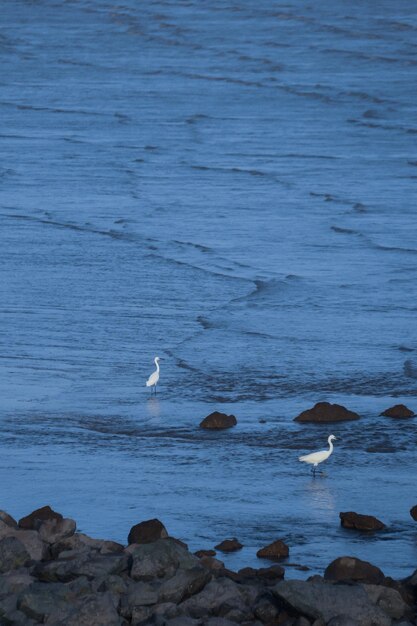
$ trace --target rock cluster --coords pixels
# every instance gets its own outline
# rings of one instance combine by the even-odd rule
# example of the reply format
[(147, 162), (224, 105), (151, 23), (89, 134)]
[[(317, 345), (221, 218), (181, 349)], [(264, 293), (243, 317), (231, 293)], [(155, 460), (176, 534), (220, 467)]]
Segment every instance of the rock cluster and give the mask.
[(201, 551), (201, 558), (189, 552), (185, 544), (169, 536), (163, 524), (158, 519), (135, 525), (129, 535), (129, 544), (125, 546), (112, 541), (98, 540), (76, 532), (76, 523), (44, 506), (18, 522), (5, 512), (0, 512), (0, 624), (22, 626), (45, 624), (50, 626), (231, 626), (238, 624), (252, 626), (411, 626), (414, 622), (417, 591), (417, 571), (404, 581), (398, 582), (386, 578), (379, 568), (353, 557), (342, 557), (329, 565), (323, 578), (315, 575), (310, 581), (284, 580), (284, 568), (279, 565), (260, 569), (246, 568), (233, 573), (211, 554)]

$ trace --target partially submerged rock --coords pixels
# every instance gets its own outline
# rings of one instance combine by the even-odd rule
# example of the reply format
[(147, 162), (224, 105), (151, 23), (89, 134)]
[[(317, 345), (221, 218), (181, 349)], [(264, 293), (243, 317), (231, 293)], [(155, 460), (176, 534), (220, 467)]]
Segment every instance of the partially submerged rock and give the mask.
[(302, 412), (293, 420), (302, 423), (310, 422), (317, 423), (329, 423), (360, 419), (360, 416), (356, 413), (345, 408), (344, 406), (336, 404), (331, 404), (327, 402), (320, 402), (315, 404), (312, 408)]
[(235, 538), (231, 539), (227, 539), (222, 541), (222, 542), (215, 546), (215, 549), (224, 552), (233, 552), (241, 549), (244, 546)]
[(325, 580), (342, 581), (354, 581), (375, 584), (381, 584), (385, 579), (383, 572), (377, 567), (366, 561), (363, 561), (357, 558), (345, 556), (347, 557), (339, 557), (329, 564), (325, 571), (324, 576)]
[(194, 553), (198, 558), (207, 557), (215, 557), (216, 555), (216, 551), (211, 549), (205, 550), (206, 549), (202, 549), (200, 550), (199, 550)]
[(232, 427), (236, 425), (237, 421), (234, 415), (229, 415), (216, 411), (215, 411), (202, 420), (199, 427), (206, 429), (212, 429), (216, 430), (223, 429), (227, 429)]
[(259, 558), (264, 558), (273, 560), (277, 560), (282, 559), (288, 557), (289, 553), (289, 549), (287, 545), (281, 540), (276, 540), (270, 544), (259, 550), (258, 549), (257, 556)]
[(168, 537), (168, 533), (164, 525), (157, 519), (146, 520), (133, 526), (130, 531), (128, 537), (128, 544), (144, 544), (151, 543), (160, 539)]
[(394, 418), (407, 418), (414, 417), (415, 413), (403, 404), (400, 404), (390, 407), (380, 414), (383, 416), (386, 416)]
[(410, 509), (410, 514), (412, 518), (416, 521), (417, 521), (417, 504)]
[(357, 530), (370, 531), (381, 530), (385, 528), (385, 524), (375, 517), (370, 515), (366, 515), (360, 514), (350, 511), (351, 512), (341, 512), (339, 516), (341, 520), (341, 524), (344, 528)]

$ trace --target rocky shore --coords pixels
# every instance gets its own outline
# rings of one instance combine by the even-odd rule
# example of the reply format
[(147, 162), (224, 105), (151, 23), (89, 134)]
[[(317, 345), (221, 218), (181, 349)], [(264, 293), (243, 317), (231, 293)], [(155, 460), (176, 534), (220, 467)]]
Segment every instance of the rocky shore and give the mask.
[(233, 626), (237, 624), (252, 626), (408, 626), (416, 625), (417, 570), (405, 580), (397, 581), (385, 576), (381, 570), (371, 564), (352, 557), (342, 557), (330, 563), (322, 576), (313, 576), (308, 581), (284, 580), (285, 568), (278, 564), (257, 569), (245, 568), (237, 572), (230, 571), (210, 551), (202, 550), (192, 555), (184, 543), (170, 536), (161, 522), (152, 519), (132, 526), (127, 546), (111, 541), (94, 539), (82, 533), (77, 533), (75, 520), (67, 519), (47, 506), (39, 509), (17, 522), (4, 511), (0, 511), (0, 624), (23, 626), (46, 624), (53, 626), (111, 626), (131, 624), (137, 626)]

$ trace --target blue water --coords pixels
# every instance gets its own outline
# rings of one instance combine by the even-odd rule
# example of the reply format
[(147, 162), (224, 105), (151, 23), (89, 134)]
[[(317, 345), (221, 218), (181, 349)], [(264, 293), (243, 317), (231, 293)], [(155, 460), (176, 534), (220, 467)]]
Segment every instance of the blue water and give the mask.
[[(288, 0), (284, 3), (268, 0), (165, 1), (112, 3), (105, 0), (3, 0), (0, 21), (0, 236), (0, 506), (18, 517), (47, 502), (78, 522), (80, 530), (124, 542), (131, 524), (156, 516), (193, 549), (211, 547), (225, 537), (238, 536), (245, 549), (225, 559), (230, 568), (257, 564), (256, 549), (279, 537), (290, 544), (290, 562), (303, 564), (320, 573), (332, 558), (349, 553), (370, 560), (392, 576), (406, 576), (417, 566), (416, 526), (407, 511), (416, 501), (417, 422), (378, 417), (384, 408), (403, 401), (417, 412), (417, 227), (416, 204), (417, 156), (417, 5), (410, 0), (378, 3)], [(337, 401), (362, 414), (362, 421), (330, 426), (297, 425), (292, 418), (318, 400)], [(340, 528), (338, 514), (345, 509), (379, 516), (388, 526), (384, 533), (364, 538)], [(325, 475), (313, 481), (297, 459), (300, 454), (323, 448), (331, 431), (339, 438)], [(199, 431), (199, 421), (214, 409), (235, 413), (239, 426), (226, 433)], [(157, 354), (163, 358), (158, 397), (150, 398), (144, 385)], [(289, 566), (287, 577), (304, 575)]]

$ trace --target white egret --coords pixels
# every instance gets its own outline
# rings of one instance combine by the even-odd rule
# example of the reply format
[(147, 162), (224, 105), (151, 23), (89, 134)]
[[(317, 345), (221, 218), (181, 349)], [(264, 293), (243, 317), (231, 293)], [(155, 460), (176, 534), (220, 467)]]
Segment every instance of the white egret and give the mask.
[(304, 462), (313, 466), (312, 469), (314, 476), (316, 471), (316, 467), (321, 463), (329, 458), (333, 451), (333, 445), (332, 441), (336, 439), (335, 435), (330, 435), (328, 438), (329, 449), (316, 452), (306, 455), (299, 457), (299, 461)]
[(161, 357), (155, 357), (154, 362), (156, 366), (156, 370), (150, 376), (146, 382), (146, 386), (149, 387), (154, 387), (155, 389), (155, 394), (156, 392), (156, 387), (159, 380), (160, 370), (159, 364), (160, 358)]

